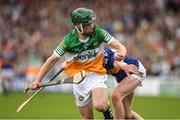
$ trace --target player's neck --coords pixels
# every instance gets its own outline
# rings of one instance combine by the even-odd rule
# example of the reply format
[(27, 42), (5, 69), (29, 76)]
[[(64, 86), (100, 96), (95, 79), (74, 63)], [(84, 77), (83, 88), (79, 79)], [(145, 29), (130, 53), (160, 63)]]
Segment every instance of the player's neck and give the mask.
[(89, 37), (82, 34), (83, 33), (78, 32), (78, 35), (79, 39), (84, 40), (85, 40)]

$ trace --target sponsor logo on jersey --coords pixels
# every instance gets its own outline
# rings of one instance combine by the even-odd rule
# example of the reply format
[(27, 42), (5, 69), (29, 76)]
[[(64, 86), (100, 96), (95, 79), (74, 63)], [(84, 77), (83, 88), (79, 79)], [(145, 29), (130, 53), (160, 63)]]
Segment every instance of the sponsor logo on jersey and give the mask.
[(92, 51), (88, 51), (84, 54), (81, 54), (73, 58), (74, 61), (78, 61), (87, 60), (93, 58), (95, 58), (98, 53), (98, 51), (94, 50), (90, 50)]

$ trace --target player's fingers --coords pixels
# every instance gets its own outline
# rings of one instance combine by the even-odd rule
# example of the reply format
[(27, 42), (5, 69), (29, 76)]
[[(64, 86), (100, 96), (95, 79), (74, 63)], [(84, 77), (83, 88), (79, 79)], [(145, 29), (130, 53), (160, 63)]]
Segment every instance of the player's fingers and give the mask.
[(124, 56), (122, 55), (118, 52), (116, 52), (115, 55), (115, 60), (120, 61), (124, 59)]
[(130, 65), (133, 70), (138, 72), (138, 68), (134, 65)]
[(28, 87), (30, 90), (34, 90), (38, 89), (38, 84), (34, 83), (31, 83)]
[(138, 69), (132, 66), (131, 67), (131, 72), (135, 73), (133, 74), (138, 74), (139, 76), (139, 72)]
[(136, 74), (142, 76), (142, 72), (141, 72), (136, 68), (132, 71)]
[(134, 65), (130, 65), (132, 68), (138, 70), (136, 66)]
[(115, 60), (120, 61), (124, 59), (124, 57), (122, 56), (117, 56), (116, 55)]

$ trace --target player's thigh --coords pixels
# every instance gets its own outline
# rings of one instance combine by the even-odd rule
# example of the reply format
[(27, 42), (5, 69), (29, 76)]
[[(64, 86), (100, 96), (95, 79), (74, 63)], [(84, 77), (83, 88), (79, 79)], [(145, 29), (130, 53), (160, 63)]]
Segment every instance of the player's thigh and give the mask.
[(96, 78), (96, 82), (93, 88), (92, 89), (91, 93), (92, 97), (93, 106), (97, 107), (101, 107), (102, 110), (102, 107), (106, 107), (107, 106), (108, 96), (107, 85), (106, 87), (105, 81), (107, 80), (107, 76), (106, 75), (104, 76), (100, 75), (102, 76), (97, 76)]
[(135, 88), (140, 85), (140, 81), (139, 81), (134, 78), (130, 76), (126, 77), (125, 77), (122, 81), (118, 83), (118, 86), (114, 89), (113, 93), (118, 93), (124, 97), (132, 93), (133, 91), (134, 93)]
[(92, 94), (94, 93), (92, 92), (96, 90), (93, 89), (100, 88), (106, 88), (106, 86), (105, 82), (107, 78), (107, 76), (105, 75), (103, 75), (95, 73), (89, 73), (86, 77), (82, 82), (78, 84), (74, 84), (73, 87), (74, 94), (76, 99), (76, 105), (79, 106), (84, 106), (89, 103), (90, 99), (91, 100), (93, 96)]
[(106, 103), (108, 99), (108, 93), (106, 88), (98, 87), (100, 88), (96, 88), (92, 90), (92, 95), (93, 103)]

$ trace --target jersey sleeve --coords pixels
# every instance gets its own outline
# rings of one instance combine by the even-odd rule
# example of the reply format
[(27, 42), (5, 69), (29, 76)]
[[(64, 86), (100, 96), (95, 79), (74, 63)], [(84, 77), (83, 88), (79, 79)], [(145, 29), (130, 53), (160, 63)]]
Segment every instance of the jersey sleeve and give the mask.
[(103, 41), (107, 43), (108, 44), (110, 44), (113, 38), (114, 37), (105, 30), (101, 28), (101, 34)]
[(62, 56), (67, 52), (68, 48), (67, 44), (65, 39), (63, 40), (62, 41), (58, 46), (55, 50), (54, 48), (54, 53), (57, 54), (55, 55), (59, 57)]

